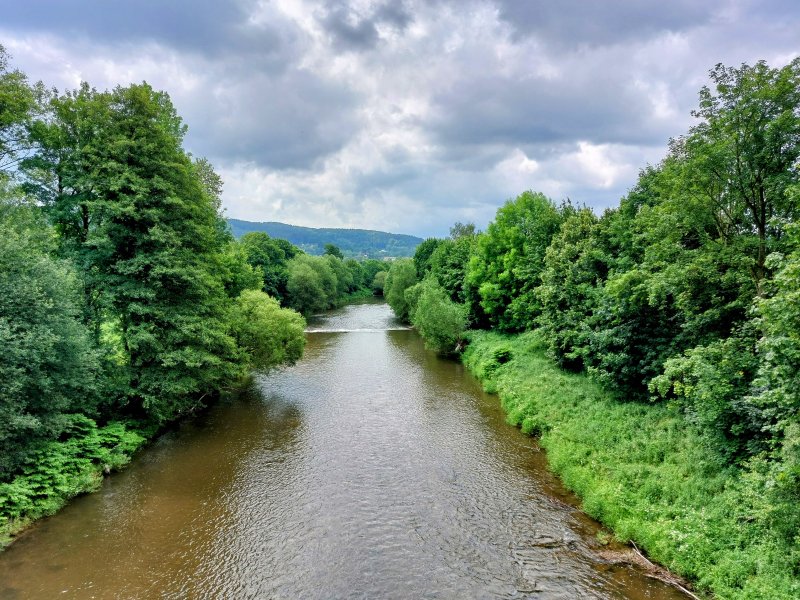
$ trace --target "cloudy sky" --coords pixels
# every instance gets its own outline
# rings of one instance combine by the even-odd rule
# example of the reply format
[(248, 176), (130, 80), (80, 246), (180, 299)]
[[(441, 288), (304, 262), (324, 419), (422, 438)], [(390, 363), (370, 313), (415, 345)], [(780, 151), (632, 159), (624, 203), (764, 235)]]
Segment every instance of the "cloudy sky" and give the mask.
[(5, 2), (0, 23), (0, 42), (29, 77), (63, 90), (76, 87), (82, 79), (100, 89), (145, 80), (169, 93), (188, 126), (187, 149), (210, 159), (225, 180), (224, 204), (229, 217), (303, 225), (369, 228), (421, 235), (445, 235), (454, 221), (473, 221), (482, 229), (505, 200), (529, 188), (600, 209), (616, 204), (635, 180), (640, 168), (663, 157), (668, 139), (687, 131), (700, 89), (716, 62), (731, 65), (762, 60), (779, 67), (800, 54), (800, 1), (617, 0), (151, 0), (30, 0)]

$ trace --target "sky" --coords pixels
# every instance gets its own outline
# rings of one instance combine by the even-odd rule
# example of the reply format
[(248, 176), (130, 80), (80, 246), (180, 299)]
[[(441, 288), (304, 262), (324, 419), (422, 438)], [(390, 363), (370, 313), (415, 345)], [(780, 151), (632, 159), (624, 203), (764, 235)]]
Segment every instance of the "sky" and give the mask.
[(455, 221), (473, 222), (482, 230), (504, 202), (526, 190), (542, 191), (557, 202), (567, 199), (601, 210), (616, 204), (636, 180), (639, 170), (664, 158), (669, 138), (681, 135), (696, 122), (690, 114), (714, 64), (737, 65), (763, 60), (778, 68), (800, 54), (800, 3), (795, 0), (558, 0), (144, 0), (116, 2), (105, 0), (5, 0), (0, 23), (0, 42), (28, 77), (64, 91), (84, 81), (101, 90), (144, 80), (167, 92), (190, 129), (184, 146), (196, 156), (208, 157), (224, 180), (223, 205), (229, 217), (258, 221), (279, 221), (303, 226), (363, 228), (443, 238)]

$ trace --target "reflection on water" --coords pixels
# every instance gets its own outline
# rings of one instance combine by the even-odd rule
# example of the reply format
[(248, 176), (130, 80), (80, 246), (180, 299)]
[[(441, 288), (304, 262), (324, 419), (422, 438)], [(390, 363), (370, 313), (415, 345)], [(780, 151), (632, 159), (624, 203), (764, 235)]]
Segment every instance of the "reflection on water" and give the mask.
[(100, 493), (78, 499), (57, 516), (39, 524), (0, 557), (0, 597), (39, 598), (67, 597), (366, 598), (680, 598), (680, 594), (630, 569), (604, 565), (594, 555), (596, 525), (575, 509), (569, 496), (548, 472), (534, 441), (505, 424), (496, 398), (487, 396), (459, 364), (432, 356), (414, 332), (399, 329), (385, 304), (367, 303), (342, 309), (327, 319), (310, 323), (306, 356), (295, 366), (260, 379), (251, 395), (216, 407), (201, 418), (160, 439), (125, 472), (107, 480)]

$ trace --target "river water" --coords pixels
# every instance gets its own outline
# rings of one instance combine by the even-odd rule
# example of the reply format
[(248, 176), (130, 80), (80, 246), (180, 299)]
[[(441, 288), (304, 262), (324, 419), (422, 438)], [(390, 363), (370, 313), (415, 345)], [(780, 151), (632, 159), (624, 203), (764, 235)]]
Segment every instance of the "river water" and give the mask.
[(596, 555), (598, 526), (575, 508), (575, 501), (546, 469), (546, 459), (533, 440), (506, 424), (496, 397), (488, 396), (459, 363), (439, 359), (426, 350), (417, 334), (396, 324), (386, 304), (372, 302), (349, 306), (310, 323), (305, 357), (295, 366), (257, 379), (252, 390), (161, 437), (123, 472), (106, 479), (100, 492), (78, 498), (58, 514), (37, 524), (0, 556), (0, 598), (565, 598), (678, 599), (682, 594), (632, 568), (607, 564)]

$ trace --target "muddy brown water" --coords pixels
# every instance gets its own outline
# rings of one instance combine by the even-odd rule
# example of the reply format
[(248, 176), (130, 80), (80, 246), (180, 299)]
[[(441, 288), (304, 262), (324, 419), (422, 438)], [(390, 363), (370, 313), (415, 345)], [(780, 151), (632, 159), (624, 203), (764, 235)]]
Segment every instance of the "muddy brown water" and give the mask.
[(396, 323), (385, 303), (367, 303), (349, 306), (310, 323), (305, 357), (295, 366), (258, 379), (249, 394), (221, 404), (156, 441), (123, 472), (106, 479), (100, 491), (77, 499), (54, 517), (39, 522), (0, 556), (0, 598), (585, 598), (678, 599), (686, 596), (632, 567), (607, 564), (596, 555), (598, 525), (577, 510), (575, 501), (546, 469), (546, 459), (533, 440), (506, 424), (497, 398), (484, 394), (476, 380), (458, 363), (439, 359), (425, 349), (419, 336)]

